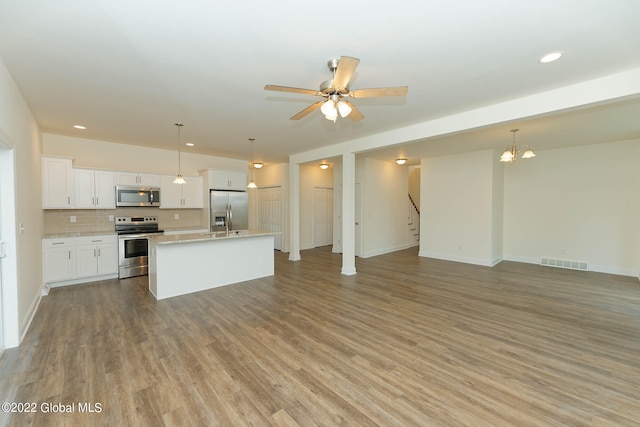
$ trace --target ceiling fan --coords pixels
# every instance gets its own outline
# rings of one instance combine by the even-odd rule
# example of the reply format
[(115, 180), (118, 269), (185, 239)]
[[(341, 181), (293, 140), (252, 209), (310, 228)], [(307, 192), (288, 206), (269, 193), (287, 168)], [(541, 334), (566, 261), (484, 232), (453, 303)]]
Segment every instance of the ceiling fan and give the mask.
[(264, 89), (266, 90), (297, 93), (318, 96), (325, 98), (309, 106), (290, 118), (292, 120), (299, 120), (319, 108), (327, 119), (335, 122), (338, 116), (351, 118), (354, 122), (364, 118), (361, 112), (357, 110), (355, 106), (344, 98), (366, 98), (386, 96), (405, 96), (409, 90), (407, 86), (351, 90), (348, 85), (360, 60), (352, 57), (343, 56), (339, 59), (330, 59), (327, 64), (329, 69), (333, 74), (333, 78), (320, 84), (319, 90), (306, 89), (293, 87), (273, 85), (266, 85)]

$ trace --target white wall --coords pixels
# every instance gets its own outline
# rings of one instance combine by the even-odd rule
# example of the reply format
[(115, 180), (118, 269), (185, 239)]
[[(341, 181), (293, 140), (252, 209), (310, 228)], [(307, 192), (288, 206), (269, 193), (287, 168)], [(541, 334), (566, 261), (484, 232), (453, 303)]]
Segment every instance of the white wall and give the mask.
[(414, 244), (408, 240), (408, 227), (407, 223), (408, 213), (408, 167), (400, 166), (393, 162), (383, 161), (372, 158), (358, 159), (356, 176), (361, 185), (362, 197), (362, 212), (361, 225), (362, 243), (360, 256), (364, 258), (407, 248)]
[(640, 140), (635, 140), (536, 152), (537, 158), (527, 161), (519, 161), (505, 168), (504, 241), (505, 259), (537, 263), (544, 256), (589, 262), (591, 270), (638, 277), (640, 265)]
[[(8, 243), (7, 248), (8, 256), (2, 260), (3, 284), (3, 323), (6, 329), (5, 342), (6, 347), (17, 346), (21, 337), (26, 331), (39, 302), (42, 283), (42, 270), (33, 266), (42, 266), (41, 249), (41, 238), (43, 231), (43, 218), (41, 206), (41, 180), (40, 165), (41, 143), (40, 130), (18, 88), (0, 59), (0, 139), (5, 147), (2, 158), (3, 169), (13, 167), (13, 177), (1, 174), (3, 198), (2, 236)], [(21, 232), (20, 223), (23, 227)]]
[(499, 215), (494, 213), (500, 206), (501, 194), (493, 194), (501, 189), (500, 185), (495, 183), (495, 179), (500, 177), (500, 173), (495, 171), (496, 167), (494, 150), (485, 150), (463, 154), (422, 159), (421, 178), (421, 198), (422, 202), (421, 217), (420, 256), (437, 258), (483, 265), (492, 265), (501, 260), (501, 255), (498, 251), (500, 243), (493, 243), (499, 234), (496, 228), (502, 228)]
[[(178, 155), (177, 151), (130, 145), (44, 133), (42, 146), (44, 154), (70, 157), (74, 159), (73, 165), (92, 168), (103, 169), (125, 170), (139, 172), (167, 174), (176, 174), (178, 167)], [(181, 155), (181, 164), (182, 174), (186, 176), (198, 176), (198, 171), (206, 169), (216, 169), (248, 173), (248, 161), (190, 153), (187, 146)]]
[(421, 167), (419, 165), (408, 167), (409, 177), (409, 185), (408, 192), (411, 196), (419, 211), (420, 208), (420, 187), (421, 171)]
[(504, 202), (504, 173), (505, 167), (504, 163), (499, 161), (498, 153), (494, 151), (491, 158), (492, 162), (492, 185), (493, 185), (491, 194), (492, 198), (492, 250), (491, 261), (493, 265), (503, 260), (503, 234), (504, 226), (503, 222)]

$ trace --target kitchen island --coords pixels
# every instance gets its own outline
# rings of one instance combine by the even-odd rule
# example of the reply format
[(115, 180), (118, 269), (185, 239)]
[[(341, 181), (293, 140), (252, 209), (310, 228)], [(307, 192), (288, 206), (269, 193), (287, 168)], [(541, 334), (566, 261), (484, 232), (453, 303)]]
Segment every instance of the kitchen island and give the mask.
[(150, 236), (148, 257), (149, 271), (149, 290), (157, 300), (200, 291), (231, 284), (274, 275), (274, 233), (256, 230), (242, 230), (227, 232)]

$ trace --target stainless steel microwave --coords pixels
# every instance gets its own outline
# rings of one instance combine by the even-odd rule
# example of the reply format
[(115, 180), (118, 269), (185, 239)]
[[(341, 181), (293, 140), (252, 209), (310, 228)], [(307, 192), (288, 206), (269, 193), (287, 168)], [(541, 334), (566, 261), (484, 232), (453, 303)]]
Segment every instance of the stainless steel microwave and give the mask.
[(116, 188), (116, 207), (160, 207), (160, 188), (156, 187), (143, 187), (118, 185)]

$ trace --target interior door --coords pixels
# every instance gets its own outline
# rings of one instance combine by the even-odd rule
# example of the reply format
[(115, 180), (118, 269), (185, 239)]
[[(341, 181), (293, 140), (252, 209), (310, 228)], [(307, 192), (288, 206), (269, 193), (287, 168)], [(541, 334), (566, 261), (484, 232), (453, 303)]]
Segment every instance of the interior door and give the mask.
[(313, 222), (314, 230), (314, 246), (317, 247), (332, 245), (333, 241), (333, 189), (316, 187), (314, 190)]
[(362, 197), (361, 190), (361, 184), (356, 182), (355, 187), (355, 210), (354, 214), (355, 220), (355, 249), (354, 251), (356, 256), (360, 256), (362, 248), (362, 234), (361, 230), (362, 214), (362, 210), (361, 201)]
[(274, 249), (278, 250), (282, 250), (283, 211), (282, 206), (282, 190), (280, 186), (276, 187), (258, 188), (258, 228), (266, 231), (279, 233), (274, 236)]
[[(6, 254), (6, 250), (5, 243), (2, 239), (2, 208), (0, 205), (0, 351), (4, 349), (4, 339), (3, 337), (4, 333), (3, 314), (2, 307), (3, 309), (2, 282), (2, 260)], [(2, 187), (0, 184), (0, 191)], [(2, 198), (0, 194), (0, 201)]]

